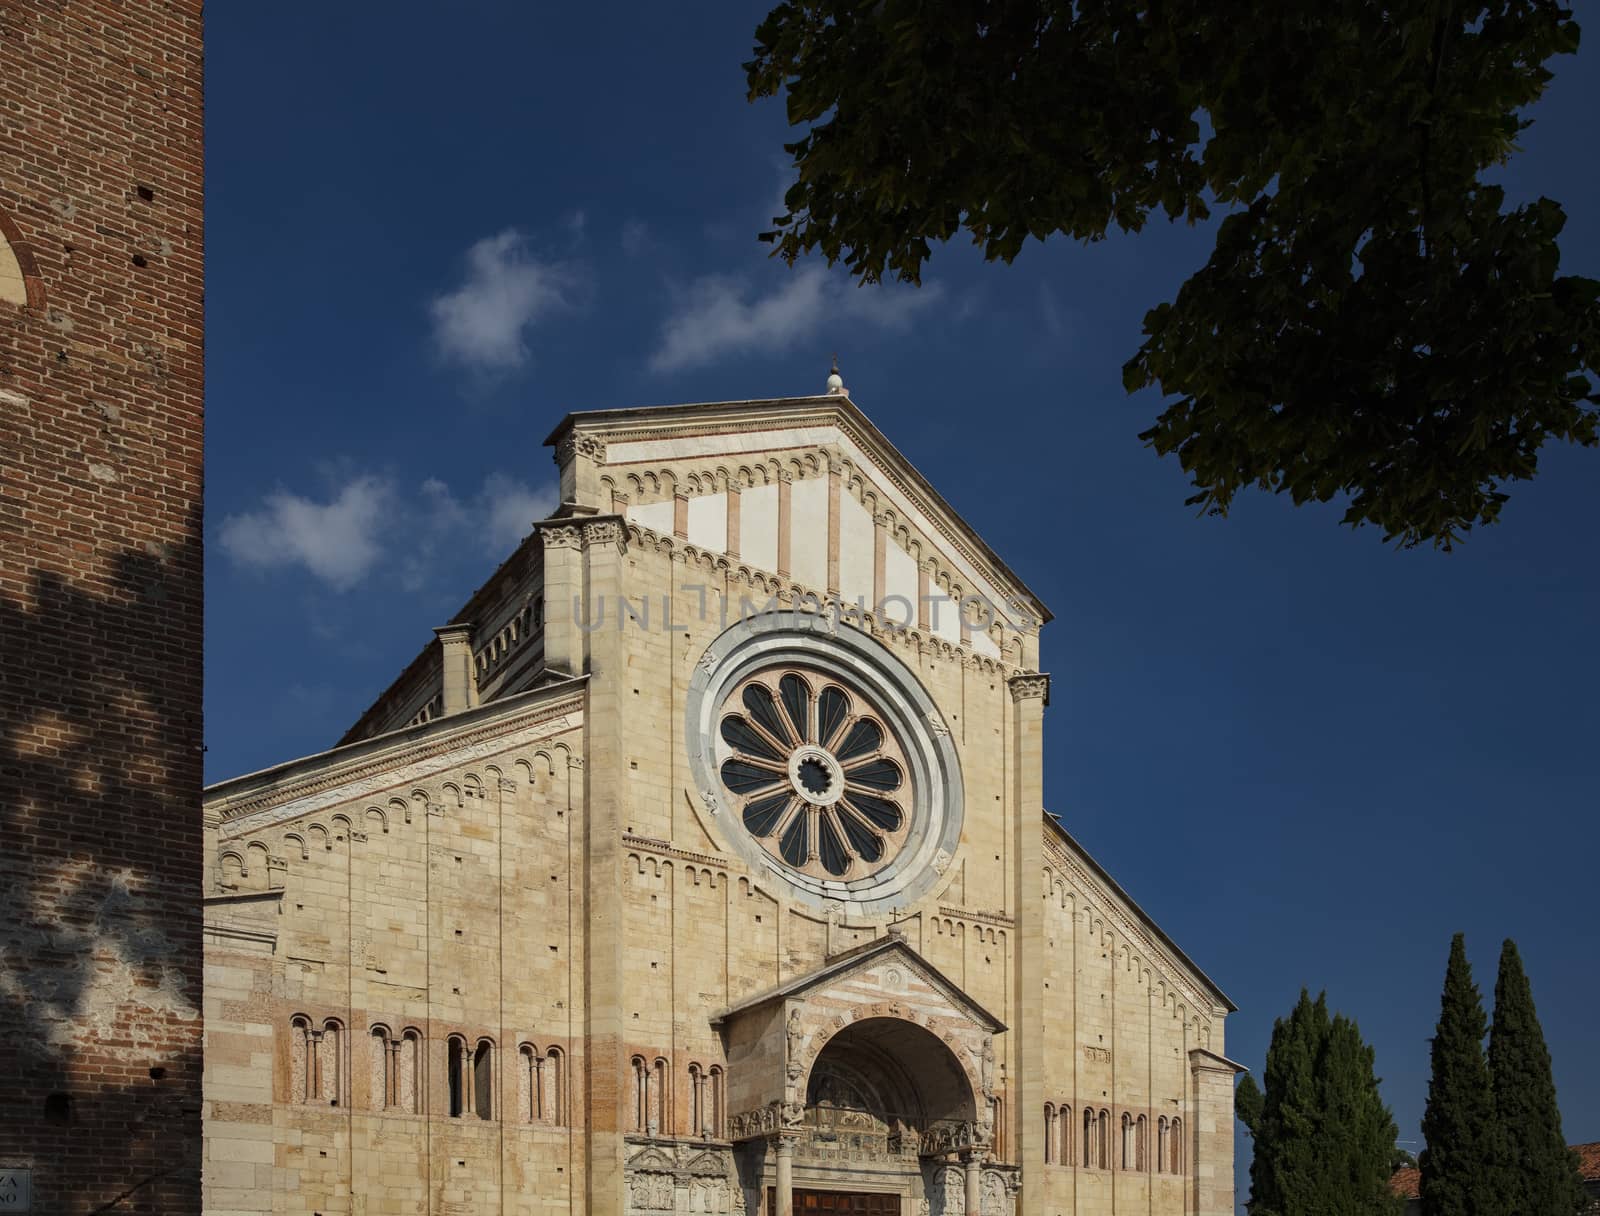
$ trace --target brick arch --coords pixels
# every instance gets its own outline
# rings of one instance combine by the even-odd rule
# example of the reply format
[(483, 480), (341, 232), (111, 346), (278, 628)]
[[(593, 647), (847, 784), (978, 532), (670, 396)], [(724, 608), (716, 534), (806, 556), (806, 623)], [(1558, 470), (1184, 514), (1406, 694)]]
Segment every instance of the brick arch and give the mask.
[[(4, 208), (0, 208), (0, 300), (40, 311), (45, 307), (45, 289), (31, 248), (18, 227)], [(17, 273), (21, 275), (24, 298), (18, 299), (9, 292), (8, 261), (16, 262)]]

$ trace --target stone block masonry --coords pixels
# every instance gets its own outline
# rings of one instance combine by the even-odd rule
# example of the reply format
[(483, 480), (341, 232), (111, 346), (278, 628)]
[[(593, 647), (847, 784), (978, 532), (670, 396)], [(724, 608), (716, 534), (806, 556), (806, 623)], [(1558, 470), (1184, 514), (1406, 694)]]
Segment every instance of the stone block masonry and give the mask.
[(33, 1211), (199, 1212), (201, 989), (201, 754), (203, 306), (202, 20), (199, 0), (8, 0), (0, 6), (0, 392), (0, 837), (0, 1077), (0, 1167), (30, 1170)]

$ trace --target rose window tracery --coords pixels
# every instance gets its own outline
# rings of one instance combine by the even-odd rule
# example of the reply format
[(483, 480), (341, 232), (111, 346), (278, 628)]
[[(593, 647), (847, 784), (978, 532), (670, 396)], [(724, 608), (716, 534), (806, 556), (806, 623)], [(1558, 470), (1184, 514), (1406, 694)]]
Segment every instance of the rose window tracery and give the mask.
[(719, 766), (720, 780), (737, 801), (741, 825), (767, 853), (795, 870), (815, 877), (847, 881), (867, 876), (891, 862), (901, 849), (911, 825), (911, 799), (904, 752), (882, 716), (861, 692), (824, 673), (791, 667), (755, 673), (735, 686), (724, 702), (718, 730), (727, 751)]

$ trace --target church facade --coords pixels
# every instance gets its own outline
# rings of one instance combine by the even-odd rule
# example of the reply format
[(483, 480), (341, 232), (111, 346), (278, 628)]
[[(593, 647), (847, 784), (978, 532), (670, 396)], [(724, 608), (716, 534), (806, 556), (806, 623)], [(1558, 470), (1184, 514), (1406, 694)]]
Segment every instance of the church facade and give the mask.
[(574, 413), (553, 434), (563, 505), (542, 522), (332, 750), (213, 786), (206, 792), (205, 1207), (211, 1213), (587, 1213), (593, 1216), (1110, 1216), (1232, 1216), (1234, 1066), (1223, 1053), (1228, 1000), (1044, 809), (1041, 748), (1050, 681), (1040, 663), (1044, 606), (867, 419), (834, 376), (822, 397)]

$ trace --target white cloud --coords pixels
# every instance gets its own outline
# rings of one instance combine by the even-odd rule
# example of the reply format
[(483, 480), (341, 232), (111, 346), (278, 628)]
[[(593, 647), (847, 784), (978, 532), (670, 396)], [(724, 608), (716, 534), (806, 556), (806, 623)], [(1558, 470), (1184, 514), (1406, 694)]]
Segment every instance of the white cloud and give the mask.
[(219, 529), (222, 547), (238, 564), (264, 569), (299, 565), (337, 590), (347, 590), (365, 577), (382, 555), (381, 534), (393, 495), (393, 486), (386, 480), (369, 474), (344, 485), (329, 503), (321, 504), (281, 489), (267, 495), (260, 510), (226, 518)]
[(484, 538), (486, 545), (496, 551), (509, 550), (526, 536), (533, 521), (547, 517), (557, 504), (558, 491), (554, 485), (535, 489), (504, 474), (494, 473), (487, 477), (479, 496), (479, 506), (484, 522)]
[[(434, 343), (443, 357), (478, 373), (501, 373), (514, 370), (528, 362), (527, 330), (551, 312), (571, 307), (581, 278), (575, 268), (556, 261), (541, 261), (532, 254), (526, 237), (514, 229), (478, 241), (466, 252), (467, 275), (459, 287), (435, 298), (430, 305)], [(580, 211), (569, 226), (580, 232), (584, 219)]]
[(458, 561), (463, 553), (504, 557), (527, 533), (533, 521), (547, 516), (557, 501), (555, 485), (536, 487), (500, 472), (489, 473), (479, 490), (467, 500), (457, 497), (445, 482), (431, 477), (406, 494), (395, 477), (366, 474), (345, 483), (325, 503), (281, 489), (267, 495), (259, 509), (225, 518), (219, 532), (222, 549), (238, 565), (259, 570), (301, 568), (337, 592), (348, 591), (379, 570), (387, 570), (405, 590), (415, 591)]
[(736, 276), (706, 276), (695, 281), (682, 293), (679, 305), (663, 326), (658, 347), (649, 361), (652, 371), (667, 372), (703, 365), (726, 355), (779, 350), (816, 336), (826, 323), (854, 328), (863, 325), (900, 333), (909, 328), (917, 313), (941, 299), (943, 291), (937, 283), (916, 288), (878, 285), (858, 286), (851, 279), (813, 263), (785, 272), (777, 289), (765, 295), (753, 294), (749, 279)]

